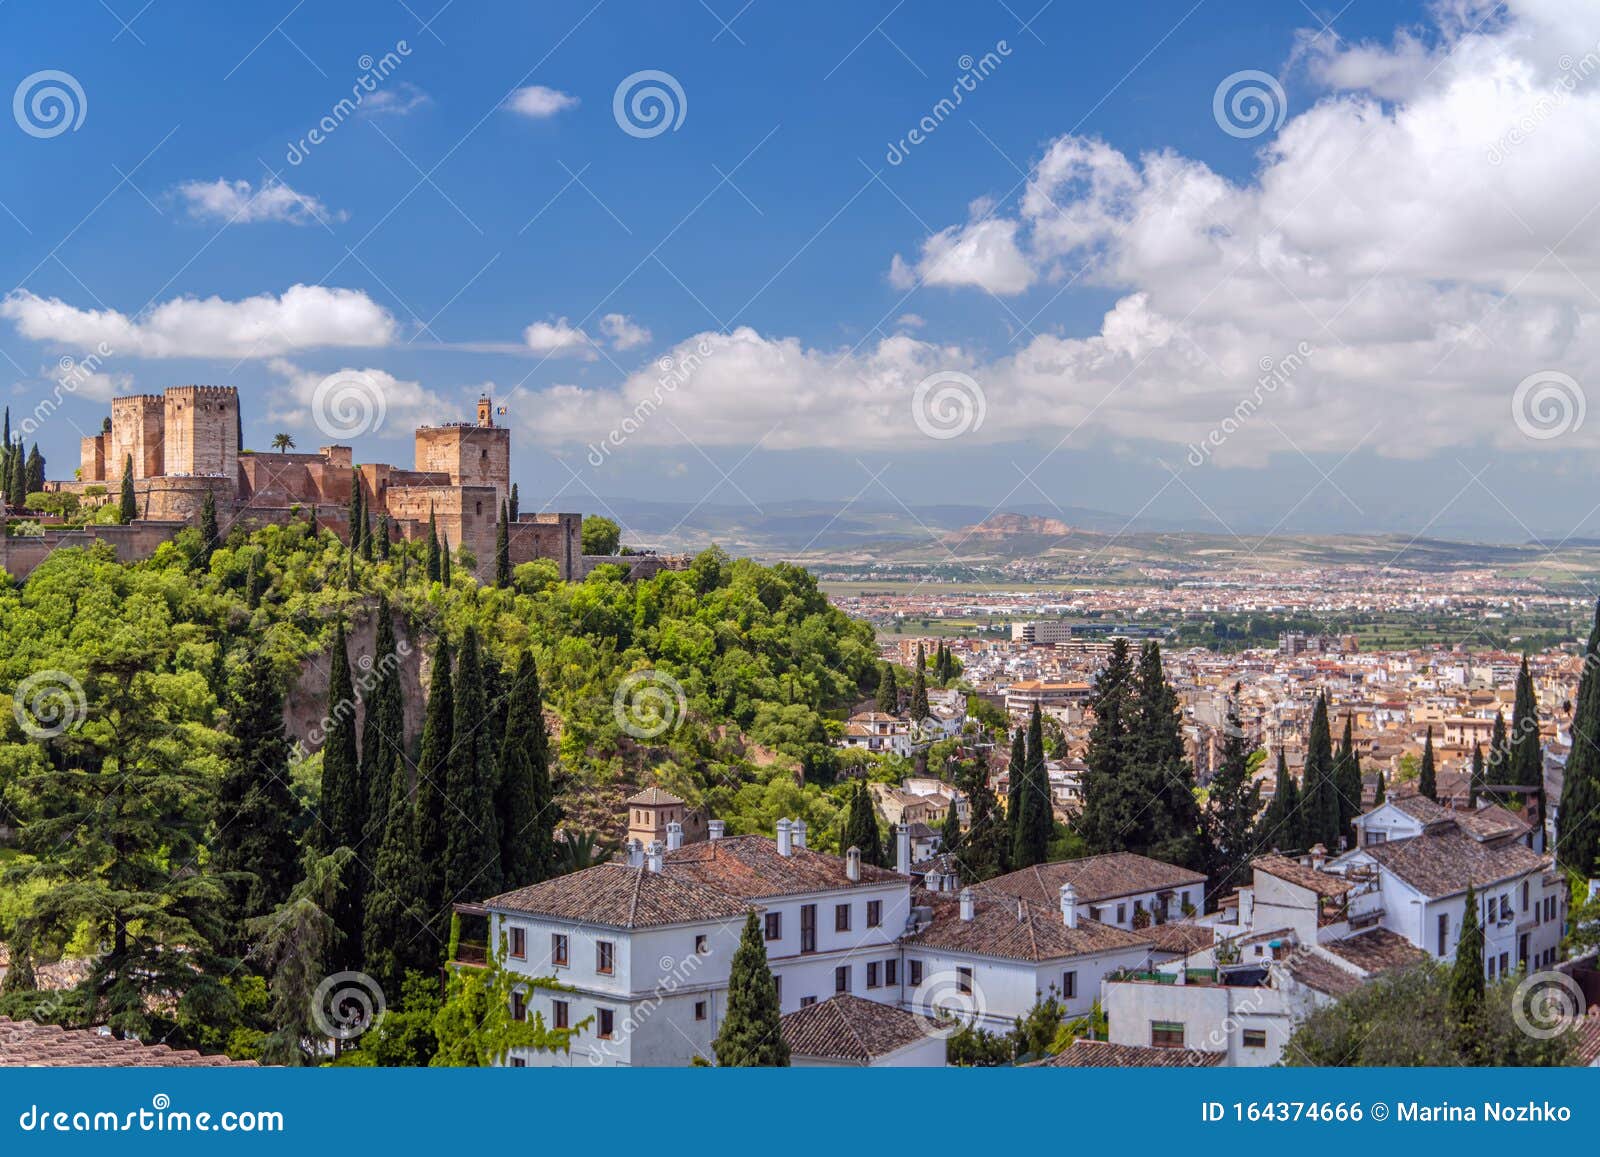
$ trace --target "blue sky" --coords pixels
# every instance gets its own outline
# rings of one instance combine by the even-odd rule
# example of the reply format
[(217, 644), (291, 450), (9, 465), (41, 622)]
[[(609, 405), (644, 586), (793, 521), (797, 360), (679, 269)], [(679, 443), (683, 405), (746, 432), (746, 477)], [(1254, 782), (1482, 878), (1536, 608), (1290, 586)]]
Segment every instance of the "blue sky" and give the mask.
[[(316, 386), (340, 372), (383, 398), (384, 423), (355, 437), (360, 457), (408, 462), (413, 423), (465, 416), (480, 388), (494, 389), (516, 429), (515, 476), (539, 504), (592, 509), (609, 494), (752, 505), (789, 498), (1088, 507), (1234, 531), (1359, 529), (1564, 535), (1588, 527), (1586, 429), (1569, 418), (1559, 440), (1513, 429), (1513, 390), (1527, 373), (1560, 374), (1581, 390), (1593, 343), (1587, 208), (1538, 191), (1547, 153), (1582, 170), (1563, 138), (1588, 131), (1597, 100), (1579, 58), (1599, 36), (1581, 5), (1525, 0), (1494, 16), (1467, 0), (1438, 10), (1388, 3), (1056, 3), (651, 4), (284, 3), (202, 6), (110, 0), (0, 7), (0, 59), (8, 91), (44, 69), (68, 73), (82, 92), (82, 124), (0, 130), (0, 360), (14, 414), (51, 392), (61, 357), (82, 358), (107, 333), (111, 354), (34, 435), (60, 475), (112, 395), (192, 381), (239, 385), (252, 446), (286, 428), (303, 448), (321, 443)], [(625, 131), (613, 113), (619, 83), (644, 69), (669, 74), (682, 94), (681, 124), (651, 137)], [(1251, 69), (1278, 85), (1282, 121), (1259, 134), (1226, 131), (1213, 107), (1220, 82)], [(985, 421), (956, 437), (930, 437), (914, 419), (918, 384), (943, 372), (980, 396)], [(1561, 98), (1498, 162), (1448, 127), (1487, 119), (1479, 81), (1496, 76), (1488, 118), (1515, 130), (1532, 93)], [(1286, 381), (1205, 453), (1194, 449), (1260, 387), (1258, 367), (1289, 359)], [(698, 342), (705, 361), (661, 398), (661, 357), (679, 365)], [(937, 124), (895, 164), (885, 154), (930, 113)], [(347, 116), (336, 108), (374, 68), (387, 73)], [(971, 85), (958, 109), (933, 113), (964, 74)], [(1394, 190), (1368, 157), (1393, 149)], [(1247, 241), (1248, 279), (1226, 246)], [(1410, 316), (1427, 332), (1388, 332)]]

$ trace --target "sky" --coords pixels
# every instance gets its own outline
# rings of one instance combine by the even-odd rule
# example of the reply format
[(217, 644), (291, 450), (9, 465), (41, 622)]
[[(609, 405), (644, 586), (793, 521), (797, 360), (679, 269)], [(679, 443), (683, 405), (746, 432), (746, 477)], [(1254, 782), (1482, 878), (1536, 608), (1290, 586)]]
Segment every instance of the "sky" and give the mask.
[(504, 408), (524, 509), (604, 510), (613, 497), (750, 507), (795, 500), (1101, 511), (1224, 533), (1388, 532), (1556, 542), (1600, 533), (1595, 461), (1600, 415), (1585, 421), (1600, 311), (1600, 10), (1580, 0), (1307, 3), (1205, 0), (1093, 6), (1053, 0), (629, 3), (618, 0), (513, 4), (415, 0), (187, 5), (168, 0), (0, 4), (0, 96), (14, 94), (0, 126), (0, 393), (61, 477), (115, 396), (197, 382), (240, 388), (246, 445), (354, 443), (359, 459), (409, 463), (414, 425), (469, 418), (482, 391)]

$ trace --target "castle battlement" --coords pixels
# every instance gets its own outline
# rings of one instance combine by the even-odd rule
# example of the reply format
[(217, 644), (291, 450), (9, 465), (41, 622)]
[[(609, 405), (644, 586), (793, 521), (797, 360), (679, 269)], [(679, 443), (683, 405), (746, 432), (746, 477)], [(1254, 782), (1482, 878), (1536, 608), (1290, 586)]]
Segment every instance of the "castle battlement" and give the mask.
[(164, 392), (163, 399), (169, 399), (175, 397), (215, 397), (221, 399), (236, 399), (238, 395), (237, 387), (209, 385), (185, 385), (170, 387)]

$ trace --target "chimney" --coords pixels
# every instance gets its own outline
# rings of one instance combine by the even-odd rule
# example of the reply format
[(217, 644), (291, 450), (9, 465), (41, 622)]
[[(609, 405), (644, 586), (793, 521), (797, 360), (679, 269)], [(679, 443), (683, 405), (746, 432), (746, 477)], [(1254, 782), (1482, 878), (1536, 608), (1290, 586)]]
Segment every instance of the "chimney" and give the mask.
[(646, 856), (646, 864), (648, 871), (653, 873), (660, 872), (662, 868), (663, 845), (660, 840), (650, 842)]
[(909, 826), (904, 824), (895, 826), (896, 846), (896, 870), (900, 875), (910, 876), (911, 854), (911, 844)]
[(1067, 928), (1074, 929), (1078, 926), (1077, 898), (1074, 886), (1070, 882), (1062, 884), (1059, 891), (1060, 899), (1060, 906), (1064, 923)]
[(792, 847), (804, 850), (807, 846), (806, 842), (807, 836), (807, 823), (802, 819), (796, 819), (791, 827)]
[(847, 877), (852, 883), (860, 881), (861, 854), (859, 848), (851, 847), (846, 851), (845, 864)]
[(1324, 844), (1318, 842), (1311, 850), (1311, 866), (1315, 869), (1321, 869), (1327, 858), (1327, 850)]
[(975, 911), (975, 898), (971, 887), (962, 889), (959, 895), (960, 913), (961, 921), (970, 922), (974, 919)]
[(635, 868), (643, 865), (643, 855), (641, 843), (638, 839), (629, 839), (626, 846), (627, 852), (627, 866)]
[(792, 856), (792, 825), (790, 819), (782, 818), (776, 823), (776, 838), (778, 854), (786, 858)]
[(725, 834), (725, 821), (718, 819), (712, 819), (708, 821), (708, 838), (713, 841), (718, 840), (723, 838)]
[(672, 821), (667, 824), (666, 829), (667, 838), (666, 847), (668, 851), (678, 850), (683, 844), (683, 827), (680, 822)]

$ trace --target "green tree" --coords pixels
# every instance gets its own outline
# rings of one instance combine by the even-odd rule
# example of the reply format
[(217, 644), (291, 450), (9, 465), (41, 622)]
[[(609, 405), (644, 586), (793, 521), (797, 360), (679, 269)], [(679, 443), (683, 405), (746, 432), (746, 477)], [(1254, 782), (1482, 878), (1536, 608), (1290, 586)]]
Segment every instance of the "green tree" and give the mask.
[(1019, 727), (1013, 732), (1007, 767), (1007, 802), (1005, 818), (1005, 838), (1003, 842), (1003, 859), (1009, 871), (1012, 848), (1017, 838), (1017, 830), (1022, 818), (1022, 798), (1027, 785), (1027, 750), (1026, 727)]
[(12, 504), (20, 508), (26, 506), (26, 497), (29, 492), (26, 463), (21, 441), (19, 440), (11, 449), (8, 458), (9, 471), (6, 488), (12, 496)]
[(895, 667), (892, 663), (882, 663), (880, 667), (880, 676), (876, 696), (876, 710), (881, 713), (895, 715), (899, 714), (899, 697)]
[(1024, 780), (1018, 799), (1019, 814), (1014, 833), (1010, 859), (1013, 870), (1045, 862), (1054, 825), (1052, 797), (1048, 778), (1040, 707), (1035, 703), (1030, 717), (1027, 733)]
[(582, 552), (586, 555), (613, 556), (618, 553), (620, 546), (620, 529), (617, 523), (607, 518), (597, 515), (584, 516), (581, 531), (581, 540)]
[(499, 780), (495, 811), (500, 823), (500, 859), (505, 888), (517, 888), (549, 879), (558, 873), (560, 860), (554, 834), (562, 813), (555, 801), (549, 771), (547, 733), (537, 666), (531, 652), (524, 652), (513, 680), (506, 724), (498, 761)]
[(1474, 743), (1471, 760), (1469, 782), (1469, 808), (1474, 809), (1478, 807), (1480, 795), (1485, 785), (1485, 765), (1481, 743)]
[(496, 560), (495, 585), (503, 589), (511, 586), (511, 569), (509, 543), (509, 514), (507, 502), (502, 501), (496, 536)]
[(247, 921), (244, 927), (254, 942), (252, 957), (267, 970), (273, 1028), (263, 1045), (262, 1060), (269, 1064), (294, 1066), (316, 1063), (316, 1055), (307, 1045), (328, 1037), (318, 1019), (340, 1025), (342, 1010), (321, 1007), (315, 998), (321, 981), (332, 971), (335, 950), (343, 935), (330, 912), (340, 889), (341, 875), (348, 871), (354, 853), (343, 847), (323, 858), (308, 850), (304, 876), (278, 908)]
[(454, 697), (452, 685), (452, 657), (447, 639), (441, 637), (436, 649), (416, 771), (415, 818), (423, 880), (422, 897), (434, 930), (435, 943), (443, 944), (448, 927), (444, 873), (446, 846), (446, 788), (450, 755), (453, 745)]
[(1347, 846), (1354, 847), (1355, 833), (1353, 821), (1362, 811), (1363, 787), (1359, 756), (1353, 741), (1351, 713), (1346, 711), (1343, 733), (1335, 758), (1335, 784), (1340, 812), (1340, 833)]
[(277, 432), (271, 440), (271, 448), (281, 453), (285, 453), (296, 446), (294, 438), (288, 432)]
[[(1002, 874), (1006, 869), (1009, 852), (1009, 834), (995, 794), (989, 784), (987, 770), (982, 760), (969, 763), (958, 777), (958, 785), (968, 798), (968, 825), (958, 844), (947, 849), (954, 852), (963, 883), (972, 884)], [(951, 814), (957, 813), (952, 802)]]
[(1125, 849), (1200, 871), (1205, 865), (1205, 854), (1200, 834), (1201, 824), (1192, 767), (1186, 757), (1179, 698), (1165, 676), (1159, 645), (1152, 640), (1143, 646), (1134, 679), (1130, 734), (1135, 781), (1150, 806), (1139, 808), (1126, 838)]
[(1226, 709), (1222, 753), (1211, 782), (1207, 809), (1204, 815), (1210, 861), (1208, 868), (1211, 894), (1221, 895), (1245, 882), (1249, 863), (1256, 853), (1258, 814), (1260, 810), (1260, 787), (1251, 775), (1249, 765), (1253, 747), (1245, 735), (1237, 711), (1237, 698), (1240, 688), (1236, 683)]
[(371, 685), (364, 696), (365, 712), (360, 749), (360, 783), (365, 791), (360, 845), (355, 845), (359, 861), (368, 861), (387, 827), (386, 811), (392, 794), (392, 782), (396, 777), (408, 783), (408, 771), (405, 758), (405, 713), (401, 674), (402, 657), (396, 636), (392, 609), (386, 596), (380, 593), (375, 614), (376, 623)]
[(1386, 798), (1386, 778), (1385, 774), (1381, 770), (1378, 774), (1375, 788), (1374, 807), (1378, 806), (1384, 803)]
[(1510, 783), (1510, 746), (1503, 712), (1497, 710), (1491, 735), (1487, 770), (1487, 774), (1490, 784), (1500, 786)]
[(27, 492), (43, 491), (46, 479), (46, 464), (37, 444), (33, 443), (27, 458), (25, 474)]
[(1084, 804), (1077, 826), (1091, 854), (1124, 850), (1130, 833), (1135, 829), (1148, 798), (1135, 770), (1131, 734), (1133, 664), (1127, 639), (1115, 638), (1106, 663), (1097, 676), (1090, 702), (1093, 718), (1085, 757)]
[(1600, 601), (1597, 601), (1595, 622), (1584, 648), (1584, 660), (1572, 717), (1572, 748), (1565, 768), (1562, 793), (1559, 801), (1557, 858), (1561, 865), (1584, 880), (1595, 876), (1600, 868), (1600, 673)]
[(138, 510), (133, 477), (133, 464), (131, 454), (127, 454), (125, 460), (120, 491), (119, 521), (123, 524), (132, 523), (138, 516)]
[(1437, 803), (1438, 795), (1436, 777), (1435, 755), (1432, 740), (1432, 729), (1431, 724), (1427, 730), (1420, 766), (1418, 781), (1418, 793)]
[(364, 943), (366, 970), (386, 992), (396, 991), (404, 976), (413, 971), (433, 973), (438, 964), (440, 943), (434, 926), (437, 909), (431, 905), (428, 891), (431, 877), (419, 843), (417, 810), (403, 773), (389, 778), (389, 796), (383, 811), (384, 825), (377, 848), (364, 923)]
[[(356, 721), (358, 701), (353, 685), (343, 621), (335, 620), (330, 655), (330, 673), (326, 712), (316, 846), (326, 855), (342, 847), (357, 851), (361, 846), (367, 823), (368, 795), (358, 751)], [(362, 873), (353, 869), (343, 873), (331, 914), (343, 935), (336, 951), (337, 970), (360, 969), (363, 944), (361, 920), (365, 905)]]
[(920, 662), (914, 676), (913, 688), (910, 703), (910, 712), (912, 720), (919, 724), (930, 717), (931, 713), (927, 693), (925, 672)]
[(1465, 897), (1465, 906), (1455, 958), (1451, 969), (1449, 983), (1450, 1028), (1458, 1037), (1458, 1048), (1469, 1055), (1475, 1048), (1485, 1000), (1484, 941), (1475, 889), (1469, 884)]
[(727, 1010), (713, 1046), (718, 1065), (725, 1067), (788, 1067), (791, 1053), (781, 1031), (778, 995), (768, 961), (760, 926), (753, 908), (748, 914), (739, 946), (733, 957), (727, 996)]
[(1314, 705), (1301, 784), (1305, 839), (1310, 847), (1319, 843), (1332, 852), (1338, 852), (1341, 829), (1341, 809), (1336, 781), (1336, 772), (1326, 694), (1319, 692)]
[(1279, 745), (1273, 798), (1263, 815), (1258, 832), (1258, 846), (1293, 851), (1305, 847), (1300, 791), (1287, 767), (1284, 749)]
[(365, 525), (365, 518), (362, 487), (359, 471), (352, 466), (351, 474), (350, 491), (347, 513), (348, 535), (348, 548), (353, 553), (359, 552), (361, 546), (362, 531)]
[[(565, 1028), (548, 1028), (538, 1010), (522, 1021), (513, 1018), (511, 997), (519, 991), (526, 995), (536, 990), (571, 992), (571, 988), (552, 977), (529, 977), (504, 968), (504, 945), (493, 947), (484, 966), (453, 966), (448, 969), (445, 993), (432, 1027), (437, 1049), (429, 1063), (435, 1067), (483, 1067), (505, 1064), (513, 1049), (569, 1053), (572, 1039), (592, 1025), (592, 1016)], [(450, 958), (459, 934), (459, 919), (452, 921)]]
[(492, 896), (503, 890), (500, 856), (500, 826), (493, 807), (497, 788), (491, 728), (484, 719), (489, 706), (485, 691), (477, 630), (470, 625), (464, 634), (454, 676), (452, 744), (446, 766), (445, 793), (448, 805), (444, 814), (445, 835), (444, 896), (446, 903)]
[(213, 491), (208, 488), (203, 496), (200, 523), (200, 550), (196, 557), (196, 564), (199, 569), (209, 569), (211, 559), (221, 540)]
[(425, 575), (429, 582), (440, 582), (444, 574), (443, 559), (434, 512), (430, 504), (428, 524), (428, 533), (426, 542)]
[(514, 481), (511, 486), (509, 500), (509, 515), (512, 522), (517, 521), (519, 517), (519, 509), (520, 507), (518, 486)]
[(841, 851), (854, 847), (860, 850), (863, 862), (873, 865), (884, 866), (885, 852), (875, 810), (867, 785), (861, 780), (854, 785), (841, 836)]

